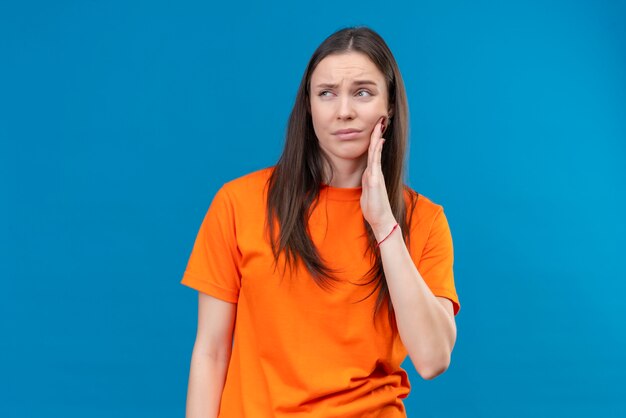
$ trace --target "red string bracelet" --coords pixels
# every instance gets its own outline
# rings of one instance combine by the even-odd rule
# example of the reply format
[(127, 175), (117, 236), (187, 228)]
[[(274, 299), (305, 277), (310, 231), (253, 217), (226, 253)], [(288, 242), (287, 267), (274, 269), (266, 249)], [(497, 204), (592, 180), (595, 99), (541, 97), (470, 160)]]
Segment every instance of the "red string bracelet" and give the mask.
[(376, 248), (377, 248), (388, 238), (399, 226), (399, 224), (397, 222), (389, 234), (379, 242), (377, 243)]

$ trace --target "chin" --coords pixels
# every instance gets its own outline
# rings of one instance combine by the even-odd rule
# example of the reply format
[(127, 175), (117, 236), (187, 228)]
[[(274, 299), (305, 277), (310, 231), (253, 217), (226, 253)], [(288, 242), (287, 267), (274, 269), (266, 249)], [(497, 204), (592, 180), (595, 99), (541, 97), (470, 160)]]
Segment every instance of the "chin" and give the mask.
[(331, 143), (321, 147), (323, 152), (327, 153), (332, 158), (337, 158), (345, 160), (357, 160), (363, 158), (367, 158), (367, 154), (369, 145), (369, 140), (362, 139), (364, 140), (359, 140), (340, 142)]
[(346, 160), (357, 160), (368, 157), (367, 156), (367, 149), (363, 150), (359, 149), (354, 149), (356, 150), (338, 150), (332, 153), (338, 158), (340, 158)]

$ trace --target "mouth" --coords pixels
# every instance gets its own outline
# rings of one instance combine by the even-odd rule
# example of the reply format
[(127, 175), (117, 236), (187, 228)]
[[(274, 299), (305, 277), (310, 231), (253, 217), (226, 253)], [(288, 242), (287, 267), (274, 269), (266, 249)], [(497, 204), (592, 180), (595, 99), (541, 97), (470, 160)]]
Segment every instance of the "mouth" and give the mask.
[(337, 136), (340, 139), (353, 139), (359, 137), (362, 131), (354, 129), (342, 129), (337, 131), (333, 132), (333, 135)]

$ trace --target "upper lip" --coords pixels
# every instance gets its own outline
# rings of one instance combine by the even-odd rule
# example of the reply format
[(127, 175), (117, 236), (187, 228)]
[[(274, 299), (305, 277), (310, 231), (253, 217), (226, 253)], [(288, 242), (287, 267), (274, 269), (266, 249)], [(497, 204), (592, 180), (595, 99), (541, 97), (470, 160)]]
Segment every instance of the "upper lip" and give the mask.
[(361, 132), (361, 130), (350, 128), (346, 129), (344, 129), (338, 130), (332, 133), (335, 134), (346, 134), (356, 132)]

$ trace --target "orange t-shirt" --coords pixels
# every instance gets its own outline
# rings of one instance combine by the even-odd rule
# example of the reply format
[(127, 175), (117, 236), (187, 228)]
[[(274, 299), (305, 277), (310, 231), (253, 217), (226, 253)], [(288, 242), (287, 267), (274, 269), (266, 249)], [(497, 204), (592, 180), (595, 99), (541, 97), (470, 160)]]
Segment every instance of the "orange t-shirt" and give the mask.
[[(403, 401), (411, 389), (407, 374), (400, 366), (408, 354), (398, 335), (393, 337), (386, 306), (373, 318), (376, 293), (363, 301), (356, 303), (372, 292), (373, 285), (355, 286), (369, 269), (369, 258), (364, 257), (367, 241), (360, 203), (361, 188), (338, 188), (323, 186), (320, 199), (309, 221), (310, 234), (321, 256), (329, 267), (340, 269), (340, 281), (331, 292), (320, 288), (304, 268), (295, 275), (283, 275), (282, 254), (276, 270), (270, 245), (265, 235), (267, 180), (272, 171), (269, 167), (228, 182), (217, 192), (200, 228), (181, 284), (237, 305), (233, 349), (222, 396), (219, 417), (227, 418), (290, 417), (406, 417)], [(449, 227), (442, 207), (419, 195), (411, 228), (410, 254), (420, 273), (434, 294), (453, 300), (455, 315), (460, 308), (453, 279), (453, 248)]]

